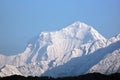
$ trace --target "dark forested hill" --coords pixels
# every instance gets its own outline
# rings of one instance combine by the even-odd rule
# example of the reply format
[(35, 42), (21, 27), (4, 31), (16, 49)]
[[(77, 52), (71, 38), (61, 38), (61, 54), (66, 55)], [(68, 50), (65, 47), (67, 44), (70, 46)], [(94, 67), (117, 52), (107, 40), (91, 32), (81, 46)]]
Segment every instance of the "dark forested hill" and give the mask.
[(27, 77), (16, 75), (5, 77), (0, 78), (0, 80), (120, 80), (120, 73), (115, 73), (110, 75), (106, 75), (98, 73), (88, 73), (90, 74), (80, 75), (81, 76), (67, 77), (56, 78), (48, 77), (33, 77), (31, 76)]

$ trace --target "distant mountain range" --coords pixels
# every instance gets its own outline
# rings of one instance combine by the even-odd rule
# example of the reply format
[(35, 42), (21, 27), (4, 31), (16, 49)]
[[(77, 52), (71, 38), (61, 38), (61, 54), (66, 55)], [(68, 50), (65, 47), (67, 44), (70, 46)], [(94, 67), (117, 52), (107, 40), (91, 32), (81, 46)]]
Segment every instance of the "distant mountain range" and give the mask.
[(116, 36), (109, 39), (107, 39), (104, 37), (92, 27), (84, 23), (78, 21), (60, 30), (52, 32), (42, 32), (37, 36), (36, 36), (29, 41), (28, 46), (27, 46), (25, 51), (22, 53), (16, 54), (18, 55), (7, 56), (0, 54), (0, 75), (1, 77), (13, 75), (32, 76), (47, 76), (58, 77), (71, 76), (75, 76), (83, 74), (90, 73), (98, 72), (104, 74), (110, 74), (118, 72), (119, 74), (120, 70), (120, 34), (116, 35)]

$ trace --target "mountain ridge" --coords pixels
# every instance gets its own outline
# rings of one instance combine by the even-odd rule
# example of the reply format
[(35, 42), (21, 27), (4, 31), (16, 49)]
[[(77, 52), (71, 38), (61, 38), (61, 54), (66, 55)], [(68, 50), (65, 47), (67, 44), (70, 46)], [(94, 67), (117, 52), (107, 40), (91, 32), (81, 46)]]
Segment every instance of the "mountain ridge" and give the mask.
[[(24, 76), (39, 76), (45, 73), (45, 72), (62, 65), (64, 65), (74, 58), (81, 58), (84, 56), (93, 55), (93, 53), (99, 49), (109, 47), (109, 45), (114, 44), (118, 41), (120, 40), (120, 34), (117, 35), (117, 36), (110, 38), (112, 39), (107, 39), (104, 37), (97, 31), (91, 26), (88, 26), (87, 24), (79, 22), (76, 22), (60, 30), (52, 32), (42, 32), (37, 36), (29, 41), (28, 44), (28, 45), (23, 53), (17, 54), (18, 55), (8, 56), (0, 55), (1, 60), (0, 63), (0, 68), (2, 71), (2, 67), (6, 65), (11, 65), (15, 67), (21, 74), (24, 74)], [(115, 48), (120, 48), (119, 46)], [(1, 75), (4, 76), (8, 76), (6, 75)], [(1, 70), (0, 73), (2, 73)], [(94, 64), (94, 61), (93, 62)], [(36, 70), (38, 71), (35, 71)]]
[[(69, 76), (73, 75), (71, 76), (78, 76), (80, 74), (92, 73), (97, 72), (104, 74), (105, 74), (107, 73), (102, 73), (102, 71), (97, 69), (99, 66), (95, 65), (100, 63), (98, 62), (102, 62), (100, 61), (107, 58), (103, 58), (106, 57), (112, 53), (114, 56), (114, 52), (118, 50), (119, 50), (120, 46), (120, 41), (118, 41), (110, 45), (105, 47), (106, 48), (101, 48), (91, 54), (84, 56), (71, 59), (70, 61), (65, 64), (54, 68), (50, 70), (49, 70), (42, 75), (46, 75), (49, 76), (49, 75), (53, 77), (57, 77), (61, 76), (62, 77)], [(94, 71), (93, 72), (94, 66), (97, 66)], [(110, 72), (112, 73), (108, 73), (106, 74), (111, 74), (115, 72)], [(118, 61), (118, 66), (120, 66), (120, 64)], [(119, 58), (120, 56), (116, 56)], [(100, 68), (100, 69), (104, 69), (102, 68), (104, 67)], [(106, 67), (103, 68), (106, 69)], [(119, 54), (118, 52), (117, 54)], [(66, 69), (66, 73), (65, 71)], [(102, 67), (102, 64), (101, 65)]]

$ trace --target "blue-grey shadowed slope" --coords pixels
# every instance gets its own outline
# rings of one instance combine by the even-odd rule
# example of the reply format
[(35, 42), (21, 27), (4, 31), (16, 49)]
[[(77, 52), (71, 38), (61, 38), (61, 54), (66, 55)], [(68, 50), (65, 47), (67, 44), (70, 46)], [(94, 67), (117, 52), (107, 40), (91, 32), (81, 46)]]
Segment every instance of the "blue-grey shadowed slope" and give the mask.
[(71, 59), (70, 61), (63, 65), (61, 65), (57, 67), (53, 68), (50, 70), (46, 71), (43, 75), (47, 76), (45, 75), (47, 75), (55, 77), (62, 76), (60, 77), (65, 76), (74, 76), (82, 74), (85, 74), (88, 70), (99, 62), (107, 55), (120, 48), (120, 41), (118, 41), (104, 48), (99, 49), (93, 53), (92, 53), (88, 55), (83, 55), (83, 56)]

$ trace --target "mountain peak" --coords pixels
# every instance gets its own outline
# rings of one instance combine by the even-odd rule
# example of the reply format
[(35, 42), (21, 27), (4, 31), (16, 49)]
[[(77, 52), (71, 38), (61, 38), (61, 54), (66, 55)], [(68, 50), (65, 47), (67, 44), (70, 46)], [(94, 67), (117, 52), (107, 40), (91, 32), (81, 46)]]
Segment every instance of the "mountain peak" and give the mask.
[[(104, 44), (106, 40), (101, 34), (96, 31), (93, 27), (89, 26), (86, 24), (79, 21), (78, 21), (58, 31), (50, 32), (41, 32), (38, 38), (34, 41), (32, 49), (33, 50), (32, 55), (29, 61), (35, 62), (40, 60), (41, 59), (47, 60), (45, 59), (53, 60), (57, 58), (59, 59), (59, 56), (63, 57), (65, 55), (71, 55), (73, 56), (70, 57), (64, 58), (67, 60), (70, 58), (74, 57), (74, 56), (78, 56), (79, 54), (82, 55), (82, 53), (78, 53), (78, 51), (77, 53), (73, 55), (71, 52), (73, 50), (77, 51), (75, 50), (81, 51), (79, 49), (79, 48), (84, 46), (81, 45), (86, 45), (84, 44), (91, 46), (89, 45), (94, 46), (90, 43), (96, 42), (96, 45), (99, 45), (100, 43), (98, 41), (102, 42), (101, 44)], [(94, 47), (93, 46), (93, 50), (92, 47), (90, 52), (93, 52), (94, 51)], [(87, 48), (85, 54), (87, 54), (88, 53)], [(62, 61), (65, 62), (66, 62), (66, 61)], [(99, 49), (99, 46), (98, 47)], [(66, 53), (68, 54), (65, 54)]]
[[(77, 21), (72, 24), (66, 27), (66, 28), (79, 29), (89, 28), (91, 27), (86, 24), (82, 22), (78, 21)], [(64, 29), (64, 28), (63, 27), (63, 29)]]
[[(120, 40), (120, 34), (115, 37), (114, 37), (109, 40), (105, 39), (100, 33), (91, 26), (79, 21), (78, 21), (60, 30), (52, 32), (42, 32), (37, 36), (32, 38), (29, 43), (26, 49), (23, 53), (16, 55), (8, 57), (6, 56), (2, 56), (0, 55), (1, 60), (0, 63), (1, 69), (0, 76), (6, 76), (2, 74), (5, 72), (9, 71), (11, 72), (5, 75), (18, 74), (22, 74), (30, 76), (39, 76), (43, 73), (61, 65), (63, 65), (63, 67), (66, 63), (70, 65), (70, 66), (67, 71), (68, 71), (68, 74), (71, 73), (69, 70), (74, 71), (75, 68), (76, 70), (77, 68), (78, 72), (81, 65), (87, 65), (86, 64), (87, 62), (90, 66), (92, 64), (88, 62), (91, 60), (93, 60), (93, 61), (92, 65), (97, 59), (97, 55), (100, 56), (103, 52), (106, 53), (106, 51), (102, 50), (103, 51), (99, 52), (100, 49), (104, 48), (108, 51), (107, 47), (114, 42), (115, 44), (115, 42)], [(86, 72), (83, 70), (88, 70), (89, 66), (85, 66), (81, 70), (83, 71), (81, 72)], [(64, 71), (59, 73), (61, 74), (67, 73), (66, 70), (63, 70), (64, 68), (64, 67), (60, 70), (57, 71)], [(77, 64), (76, 66), (79, 64), (77, 63), (81, 64), (77, 67), (73, 67), (70, 69), (74, 64)], [(117, 47), (118, 48), (119, 48), (119, 44), (117, 42), (118, 46), (114, 47), (113, 45), (114, 49)], [(71, 59), (71, 61), (75, 59), (76, 58), (75, 62), (69, 62)], [(113, 49), (113, 48), (109, 47), (111, 48), (108, 50)], [(3, 65), (7, 65), (6, 66), (2, 67)], [(96, 55), (93, 53), (97, 53)], [(68, 67), (67, 65), (66, 69)], [(89, 56), (90, 58), (87, 57)], [(76, 76), (76, 71), (75, 74)], [(108, 44), (109, 42), (110, 44)], [(97, 51), (98, 49), (98, 53)], [(80, 63), (78, 62), (80, 61)], [(92, 56), (94, 57), (91, 57)], [(96, 62), (95, 63), (96, 65)]]
[[(65, 33), (61, 35), (68, 35), (68, 36), (71, 36), (71, 38), (75, 38), (75, 37), (81, 40), (83, 40), (83, 39), (85, 40), (84, 38), (88, 38), (88, 37), (92, 39), (94, 41), (94, 40), (103, 40), (106, 41), (106, 39), (97, 31), (92, 26), (90, 26), (82, 22), (78, 21), (73, 23), (74, 23), (64, 28), (62, 30), (60, 30), (60, 32)], [(87, 37), (86, 37), (87, 36)]]
[(75, 39), (80, 41), (81, 42), (86, 42), (100, 40), (106, 41), (106, 39), (98, 32), (91, 26), (88, 25), (82, 22), (78, 21), (74, 22), (73, 24), (69, 25), (66, 27), (58, 31), (50, 32), (41, 32), (39, 35), (38, 40), (41, 42), (38, 42), (42, 44), (40, 45), (43, 45), (50, 44), (55, 42), (55, 40), (59, 40), (58, 41), (63, 39), (67, 39), (65, 40), (70, 39), (74, 39), (75, 41)]

